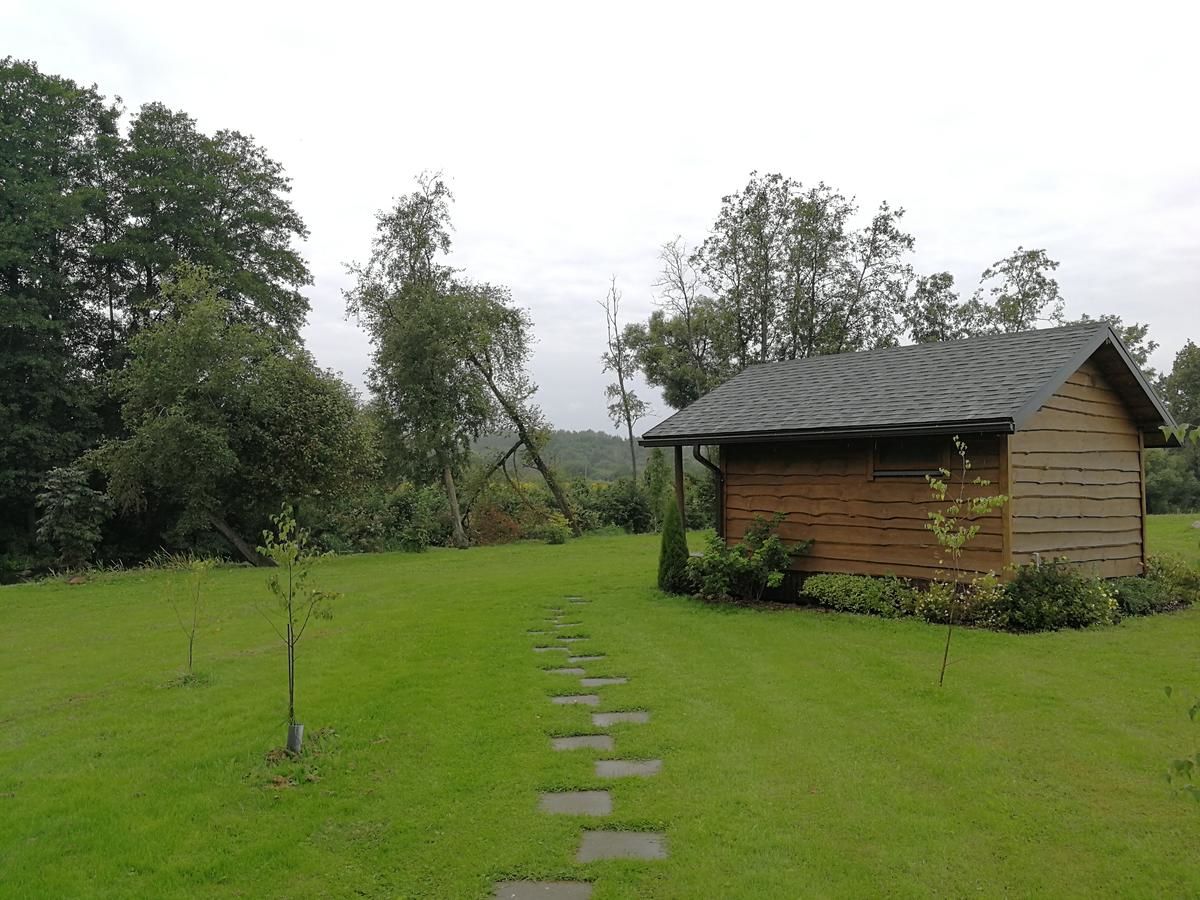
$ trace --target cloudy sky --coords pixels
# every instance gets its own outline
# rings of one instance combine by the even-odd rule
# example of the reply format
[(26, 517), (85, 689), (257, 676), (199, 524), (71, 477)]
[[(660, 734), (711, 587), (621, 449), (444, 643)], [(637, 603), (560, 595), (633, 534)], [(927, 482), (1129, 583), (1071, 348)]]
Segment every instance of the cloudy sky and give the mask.
[(343, 314), (344, 263), (367, 254), (375, 215), (423, 169), (444, 170), (457, 194), (454, 261), (477, 279), (505, 283), (534, 316), (539, 341), (534, 362), (543, 408), (558, 427), (604, 429), (603, 313), (596, 303), (616, 274), (629, 318), (649, 314), (658, 245), (676, 235), (701, 240), (724, 194), (742, 187), (750, 170), (778, 171), (805, 182), (827, 181), (869, 208), (884, 199), (906, 208), (918, 271), (950, 270), (968, 292), (983, 268), (1019, 245), (1043, 247), (1062, 264), (1057, 274), (1071, 314), (1111, 312), (1151, 324), (1162, 368), (1187, 338), (1200, 339), (1200, 123), (1197, 118), (1200, 10), (1195, 3), (815, 4), (591, 3), (210, 3), (198, 4), (0, 0), (0, 50), (122, 97), (130, 109), (152, 99), (191, 113), (206, 131), (228, 126), (253, 134), (294, 178), (294, 201), (312, 231), (305, 252), (315, 277), (308, 341), (320, 362), (360, 384), (370, 351), (364, 336)]

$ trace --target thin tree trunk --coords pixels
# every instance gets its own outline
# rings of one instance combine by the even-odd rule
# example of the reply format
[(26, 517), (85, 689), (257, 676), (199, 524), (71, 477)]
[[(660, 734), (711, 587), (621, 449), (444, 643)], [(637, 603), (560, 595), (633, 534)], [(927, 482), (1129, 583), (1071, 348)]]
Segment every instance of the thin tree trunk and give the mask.
[(493, 474), (502, 468), (510, 457), (522, 446), (522, 442), (518, 439), (508, 451), (496, 459), (491, 465), (480, 481), (480, 486), (462, 506), (462, 513), (464, 517), (469, 516), (472, 507), (479, 494), (490, 480)]
[(274, 562), (260, 554), (235, 532), (223, 518), (216, 514), (209, 514), (209, 520), (212, 525), (246, 561), (255, 566), (264, 567), (275, 566)]
[(518, 437), (528, 451), (536, 467), (546, 483), (560, 511), (569, 524), (574, 535), (579, 537), (581, 530), (578, 521), (560, 485), (544, 461), (529, 433), (524, 420), (517, 408), (499, 388), (489, 371), (474, 358), (468, 359), (484, 378), (490, 390), (505, 411), (517, 431)]
[(461, 514), (454, 480), (451, 468), (448, 464), (443, 464), (443, 478), (452, 518), (452, 546), (463, 550), (469, 547), (469, 541), (463, 528)]
[(637, 467), (637, 463), (636, 446), (634, 438), (632, 421), (627, 414), (626, 423), (630, 446), (633, 483), (636, 489), (638, 476)]

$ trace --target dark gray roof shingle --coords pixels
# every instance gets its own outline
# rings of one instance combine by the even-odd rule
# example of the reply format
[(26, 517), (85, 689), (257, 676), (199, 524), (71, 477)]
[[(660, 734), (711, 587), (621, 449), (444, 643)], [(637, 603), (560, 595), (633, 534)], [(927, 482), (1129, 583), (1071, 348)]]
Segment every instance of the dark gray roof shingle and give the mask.
[[(794, 437), (944, 430), (975, 425), (981, 430), (1010, 430), (1032, 402), (1034, 411), (1096, 348), (1112, 342), (1126, 363), (1130, 360), (1116, 335), (1104, 323), (1089, 323), (1042, 330), (981, 336), (953, 342), (915, 345), (757, 365), (750, 367), (645, 433), (641, 441), (648, 444), (688, 443), (724, 438), (735, 440), (774, 435)], [(1134, 376), (1149, 395), (1157, 412), (1167, 415), (1134, 366)]]

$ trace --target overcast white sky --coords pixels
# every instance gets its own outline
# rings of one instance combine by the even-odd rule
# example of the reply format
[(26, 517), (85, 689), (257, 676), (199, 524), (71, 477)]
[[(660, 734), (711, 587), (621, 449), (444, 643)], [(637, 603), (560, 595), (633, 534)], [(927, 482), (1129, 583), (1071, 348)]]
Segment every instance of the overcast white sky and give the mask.
[(1062, 265), (1057, 274), (1071, 314), (1112, 312), (1151, 323), (1161, 369), (1187, 338), (1200, 339), (1200, 106), (1200, 5), (1193, 3), (816, 4), (588, 3), (151, 3), (0, 0), (0, 53), (35, 59), (44, 70), (96, 84), (132, 109), (152, 99), (191, 113), (205, 130), (233, 127), (255, 136), (293, 177), (293, 200), (312, 232), (304, 250), (315, 277), (307, 339), (318, 360), (360, 385), (370, 350), (363, 334), (343, 316), (344, 262), (367, 255), (376, 211), (407, 190), (421, 169), (442, 169), (457, 193), (455, 262), (477, 279), (505, 283), (533, 315), (539, 340), (534, 362), (542, 406), (557, 427), (608, 429), (600, 364), (604, 326), (597, 301), (614, 273), (624, 291), (627, 318), (649, 314), (658, 245), (676, 235), (702, 240), (723, 195), (742, 187), (751, 169), (781, 172), (807, 183), (825, 180), (870, 208), (884, 198), (907, 209), (918, 271), (951, 270), (967, 294), (985, 266), (1021, 245), (1046, 248)]

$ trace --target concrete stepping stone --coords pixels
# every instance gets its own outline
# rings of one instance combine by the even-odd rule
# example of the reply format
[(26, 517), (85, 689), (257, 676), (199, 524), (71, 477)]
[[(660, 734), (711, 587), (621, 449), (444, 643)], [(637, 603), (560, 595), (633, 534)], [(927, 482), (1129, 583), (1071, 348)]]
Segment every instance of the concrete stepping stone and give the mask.
[(606, 658), (605, 654), (595, 654), (593, 655), (580, 655), (568, 657), (568, 662), (573, 663), (592, 661), (604, 659)]
[(605, 859), (664, 859), (668, 856), (664, 834), (655, 832), (608, 831), (585, 830), (576, 858), (579, 863)]
[(558, 646), (538, 646), (532, 648), (534, 652), (569, 652), (569, 648)]
[(612, 801), (610, 793), (604, 790), (546, 792), (541, 794), (539, 808), (544, 812), (552, 814), (598, 816), (605, 816), (612, 814)]
[(626, 677), (586, 677), (581, 679), (581, 685), (585, 687), (597, 687), (609, 685), (619, 685), (628, 683), (629, 679)]
[(612, 736), (598, 734), (594, 735), (578, 735), (555, 738), (551, 740), (553, 751), (565, 751), (579, 749), (595, 749), (605, 751), (612, 751), (614, 742)]
[(581, 675), (585, 674), (585, 669), (578, 667), (562, 667), (547, 669), (545, 671), (552, 674), (571, 675)]
[(579, 596), (570, 596), (565, 598), (568, 602), (573, 603), (587, 603), (591, 602), (591, 601)]
[(583, 622), (573, 622), (571, 623), (558, 623), (553, 626), (557, 629), (563, 629), (582, 626)]
[(556, 639), (563, 643), (575, 643), (590, 640), (589, 636), (561, 636)]
[(507, 881), (495, 883), (493, 897), (497, 900), (589, 900), (592, 895), (592, 884), (585, 882), (564, 882)]
[(644, 724), (650, 721), (650, 713), (646, 711), (624, 711), (620, 712), (593, 713), (591, 718), (594, 726), (599, 727), (606, 727), (620, 723), (631, 723)]
[(651, 777), (657, 775), (662, 769), (662, 760), (595, 760), (595, 773), (597, 777), (606, 778), (639, 777)]
[(599, 705), (599, 696), (594, 694), (576, 694), (572, 695), (562, 695), (550, 697), (553, 704), (560, 705), (584, 705), (595, 706)]
[(548, 633), (545, 630), (529, 629), (527, 632), (528, 635), (544, 635)]

